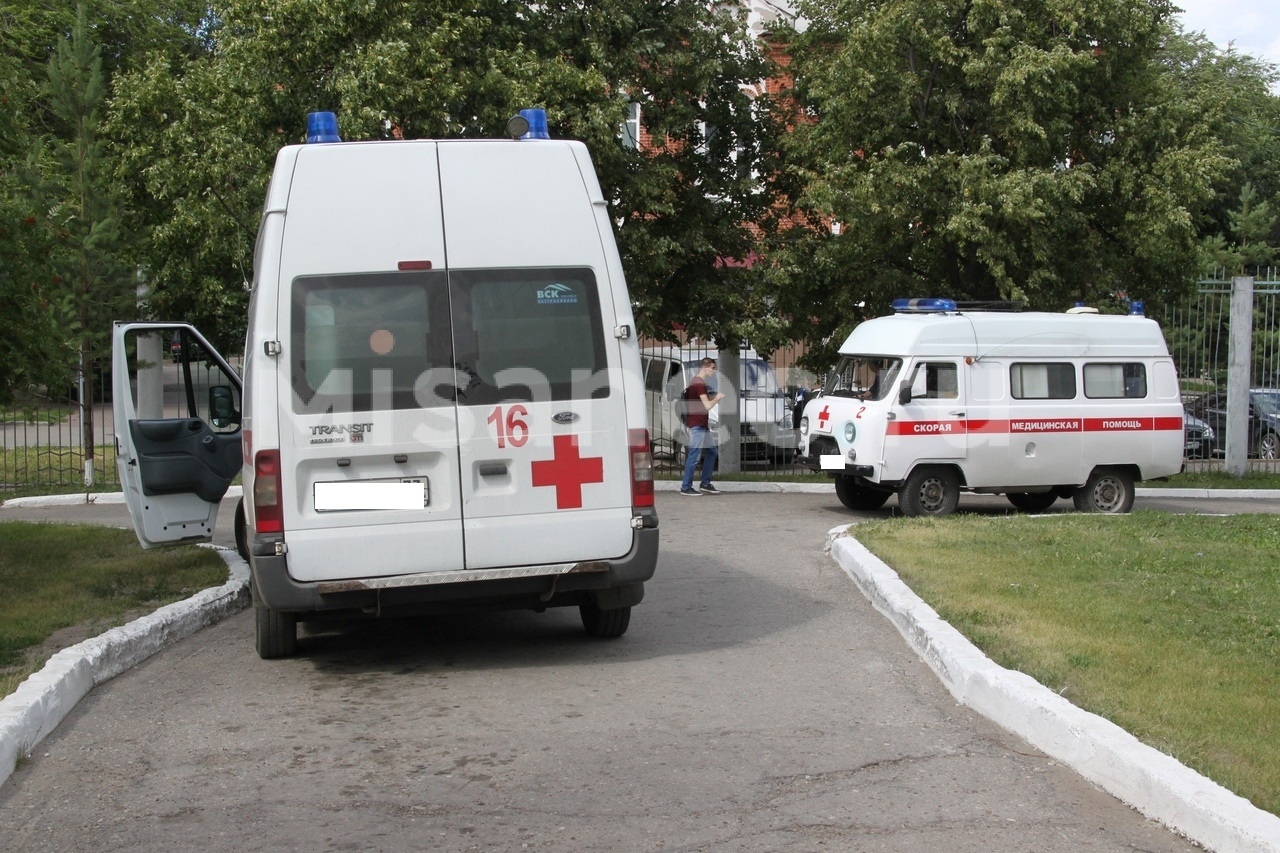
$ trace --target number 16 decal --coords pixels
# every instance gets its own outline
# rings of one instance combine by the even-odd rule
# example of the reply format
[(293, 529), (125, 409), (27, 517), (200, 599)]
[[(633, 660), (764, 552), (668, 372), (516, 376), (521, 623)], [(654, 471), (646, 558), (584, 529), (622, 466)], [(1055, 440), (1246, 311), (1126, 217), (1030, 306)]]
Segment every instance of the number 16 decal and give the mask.
[(522, 447), (529, 439), (529, 429), (525, 419), (528, 414), (527, 409), (522, 405), (517, 404), (510, 407), (504, 416), (501, 406), (495, 407), (485, 422), (493, 425), (497, 433), (497, 442), (499, 449), (504, 449), (508, 443), (513, 447)]

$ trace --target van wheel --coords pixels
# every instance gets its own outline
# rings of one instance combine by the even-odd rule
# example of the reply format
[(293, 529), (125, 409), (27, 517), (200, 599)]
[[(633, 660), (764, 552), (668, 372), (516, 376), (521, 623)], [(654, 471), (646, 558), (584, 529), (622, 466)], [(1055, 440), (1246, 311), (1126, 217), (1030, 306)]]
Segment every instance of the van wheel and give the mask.
[(261, 659), (283, 658), (293, 656), (297, 649), (297, 614), (278, 611), (258, 605), (255, 609), (256, 625), (256, 648)]
[(847, 475), (836, 475), (835, 480), (835, 491), (838, 498), (845, 507), (851, 510), (859, 511), (874, 510), (880, 508), (887, 500), (891, 492), (867, 487), (858, 484), (855, 478)]
[(241, 558), (247, 563), (250, 559), (247, 537), (247, 523), (243, 497), (237, 505), (234, 520), (234, 530), (236, 549)]
[(1273, 460), (1277, 458), (1280, 453), (1280, 438), (1276, 433), (1268, 432), (1264, 432), (1259, 439), (1257, 448), (1258, 452), (1258, 457), (1262, 459)]
[(939, 517), (949, 515), (957, 508), (959, 496), (959, 484), (957, 476), (950, 468), (923, 466), (914, 470), (899, 489), (899, 503), (901, 511), (908, 517), (925, 516)]
[(1036, 513), (1042, 512), (1050, 508), (1057, 500), (1059, 496), (1055, 490), (1041, 493), (1007, 493), (1006, 497), (1015, 508), (1023, 512)]
[(600, 638), (614, 638), (621, 637), (628, 629), (631, 612), (631, 606), (606, 610), (601, 609), (594, 602), (588, 601), (579, 605), (580, 614), (585, 631), (590, 636)]
[(1120, 469), (1100, 469), (1092, 474), (1084, 487), (1074, 490), (1073, 499), (1076, 510), (1081, 512), (1126, 513), (1131, 510), (1135, 495), (1134, 482), (1132, 476)]

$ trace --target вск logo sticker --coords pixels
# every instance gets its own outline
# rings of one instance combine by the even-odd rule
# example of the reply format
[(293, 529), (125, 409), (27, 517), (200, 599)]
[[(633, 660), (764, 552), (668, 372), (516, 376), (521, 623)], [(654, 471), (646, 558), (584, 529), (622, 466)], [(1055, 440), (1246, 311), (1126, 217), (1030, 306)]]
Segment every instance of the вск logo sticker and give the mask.
[(560, 283), (553, 283), (544, 288), (537, 291), (537, 303), (542, 304), (572, 304), (578, 302), (578, 296), (570, 286)]

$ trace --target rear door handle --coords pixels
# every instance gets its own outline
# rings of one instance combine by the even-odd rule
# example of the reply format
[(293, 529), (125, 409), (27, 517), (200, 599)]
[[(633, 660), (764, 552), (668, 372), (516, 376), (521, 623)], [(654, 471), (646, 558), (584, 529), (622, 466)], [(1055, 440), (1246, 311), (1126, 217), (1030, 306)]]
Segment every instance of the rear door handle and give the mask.
[(481, 463), (478, 468), (480, 476), (502, 476), (507, 474), (508, 468), (505, 463)]

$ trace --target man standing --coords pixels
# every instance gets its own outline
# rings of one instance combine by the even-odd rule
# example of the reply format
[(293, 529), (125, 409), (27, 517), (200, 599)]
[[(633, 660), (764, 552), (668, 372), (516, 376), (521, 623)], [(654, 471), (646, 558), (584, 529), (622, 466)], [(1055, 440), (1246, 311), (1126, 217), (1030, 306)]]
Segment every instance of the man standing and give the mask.
[[(709, 413), (726, 395), (718, 392), (710, 395), (706, 380), (715, 373), (717, 361), (708, 357), (701, 360), (699, 370), (684, 392), (685, 420), (689, 433), (689, 443), (680, 494), (690, 496), (719, 494), (719, 490), (710, 483), (718, 457), (718, 449), (710, 429)], [(701, 462), (701, 477), (699, 490), (695, 491), (692, 486), (693, 472)]]

